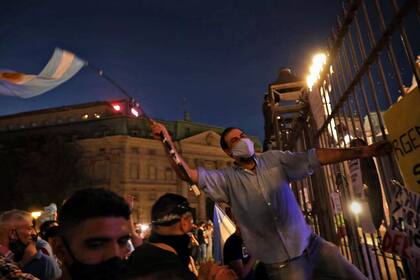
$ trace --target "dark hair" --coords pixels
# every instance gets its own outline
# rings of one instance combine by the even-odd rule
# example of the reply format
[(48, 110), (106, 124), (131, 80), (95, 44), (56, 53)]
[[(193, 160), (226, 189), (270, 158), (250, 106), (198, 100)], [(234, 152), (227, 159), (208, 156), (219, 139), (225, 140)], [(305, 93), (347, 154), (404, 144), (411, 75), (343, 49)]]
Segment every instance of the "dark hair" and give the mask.
[(44, 222), (40, 225), (39, 230), (40, 237), (44, 240), (48, 241), (48, 238), (53, 237), (55, 237), (58, 233), (59, 225), (58, 227), (58, 222), (54, 220), (50, 220)]
[(58, 220), (60, 228), (60, 232), (64, 233), (86, 220), (99, 217), (122, 217), (128, 220), (131, 213), (128, 205), (122, 197), (114, 192), (104, 188), (87, 188), (75, 192), (71, 197), (66, 200), (59, 211)]
[(180, 195), (172, 193), (166, 193), (157, 200), (152, 207), (151, 214), (152, 224), (156, 225), (169, 226), (174, 224), (180, 220), (182, 214), (187, 213), (185, 212), (191, 211), (188, 200), (184, 197)]
[(227, 142), (225, 141), (225, 137), (228, 133), (234, 129), (242, 130), (240, 128), (234, 127), (229, 127), (227, 128), (222, 132), (220, 140), (220, 145), (223, 150), (225, 150), (229, 148)]
[(126, 277), (123, 279), (128, 279), (132, 280), (137, 279), (165, 279), (182, 280), (186, 279), (190, 280), (197, 279), (194, 274), (190, 272), (182, 262), (179, 256), (171, 252), (148, 243), (144, 243), (144, 244), (136, 248), (129, 257), (127, 261), (127, 266)]

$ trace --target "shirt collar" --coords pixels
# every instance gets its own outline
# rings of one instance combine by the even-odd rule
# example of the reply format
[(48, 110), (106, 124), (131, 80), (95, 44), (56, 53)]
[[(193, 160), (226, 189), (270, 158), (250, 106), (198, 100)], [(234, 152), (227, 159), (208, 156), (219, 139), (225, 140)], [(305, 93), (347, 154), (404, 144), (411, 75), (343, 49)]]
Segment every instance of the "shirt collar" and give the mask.
[[(237, 164), (235, 160), (233, 167), (234, 169), (238, 170), (242, 170), (247, 173), (252, 175), (256, 175), (255, 174), (252, 170), (244, 168)], [(254, 161), (256, 165), (255, 164), (255, 168), (256, 170), (258, 166), (259, 168), (259, 159), (257, 155), (254, 156)]]
[(7, 258), (8, 259), (13, 259), (13, 254), (11, 250), (5, 246), (4, 246), (0, 244), (0, 255), (1, 255)]

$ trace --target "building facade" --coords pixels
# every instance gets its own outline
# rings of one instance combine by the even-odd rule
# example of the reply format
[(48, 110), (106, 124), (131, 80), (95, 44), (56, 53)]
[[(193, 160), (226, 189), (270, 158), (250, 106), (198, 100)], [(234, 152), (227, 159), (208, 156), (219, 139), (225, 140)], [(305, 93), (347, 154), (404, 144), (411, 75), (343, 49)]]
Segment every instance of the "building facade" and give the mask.
[[(64, 135), (68, 140), (77, 143), (83, 150), (83, 165), (94, 187), (106, 187), (124, 196), (131, 195), (135, 198), (133, 213), (134, 220), (141, 223), (150, 223), (150, 208), (158, 197), (168, 192), (178, 193), (187, 197), (195, 211), (195, 216), (198, 221), (210, 219), (212, 203), (203, 193), (197, 197), (188, 189), (187, 184), (179, 179), (170, 164), (163, 146), (161, 142), (152, 138), (150, 127), (145, 119), (138, 117), (139, 109), (134, 103), (126, 100), (118, 100), (111, 102), (97, 102), (36, 111), (0, 117), (0, 144), (25, 136), (36, 135), (57, 134)], [(203, 166), (209, 168), (220, 168), (232, 164), (231, 159), (224, 154), (219, 145), (220, 135), (223, 128), (192, 122), (188, 120), (162, 121), (167, 127), (179, 151), (191, 167)], [(259, 139), (253, 138), (256, 142), (256, 150), (260, 149)]]

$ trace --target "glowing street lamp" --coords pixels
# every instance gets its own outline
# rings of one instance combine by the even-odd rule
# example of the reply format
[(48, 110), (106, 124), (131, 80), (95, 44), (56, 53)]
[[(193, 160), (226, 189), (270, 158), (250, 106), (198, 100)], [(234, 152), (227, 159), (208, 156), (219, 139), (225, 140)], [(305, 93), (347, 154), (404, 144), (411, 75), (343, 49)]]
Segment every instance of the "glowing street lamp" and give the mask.
[(120, 112), (122, 108), (121, 109), (121, 105), (117, 104), (113, 104), (112, 106), (115, 111)]
[(31, 215), (34, 220), (37, 220), (42, 214), (42, 212), (40, 211), (35, 211), (31, 212)]
[(350, 206), (350, 210), (354, 213), (352, 214), (359, 215), (362, 211), (362, 207), (360, 203), (356, 201), (353, 201)]
[(141, 224), (140, 226), (141, 232), (145, 232), (145, 231), (149, 230), (149, 225), (145, 224)]
[(323, 53), (317, 53), (312, 59), (312, 64), (309, 68), (309, 74), (306, 79), (309, 90), (312, 90), (313, 85), (315, 84), (320, 77), (320, 73), (322, 72), (323, 68), (326, 63), (327, 59), (327, 56)]
[(140, 116), (139, 115), (139, 113), (135, 108), (131, 108), (131, 112), (133, 116), (134, 115), (136, 117)]

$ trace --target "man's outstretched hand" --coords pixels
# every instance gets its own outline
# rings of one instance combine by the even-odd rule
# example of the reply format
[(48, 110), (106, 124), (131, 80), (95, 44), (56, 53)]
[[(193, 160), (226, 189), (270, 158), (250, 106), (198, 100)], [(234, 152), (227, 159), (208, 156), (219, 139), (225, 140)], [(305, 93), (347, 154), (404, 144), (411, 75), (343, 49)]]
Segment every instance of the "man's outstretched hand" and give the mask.
[(368, 156), (372, 157), (378, 157), (383, 156), (389, 154), (391, 154), (393, 150), (392, 143), (388, 141), (378, 141), (380, 142), (376, 142), (368, 146)]
[(165, 137), (170, 139), (170, 136), (165, 126), (162, 124), (153, 120), (151, 120), (151, 124), (152, 133), (154, 138), (159, 140), (161, 139), (161, 135), (162, 133)]

